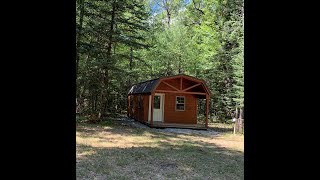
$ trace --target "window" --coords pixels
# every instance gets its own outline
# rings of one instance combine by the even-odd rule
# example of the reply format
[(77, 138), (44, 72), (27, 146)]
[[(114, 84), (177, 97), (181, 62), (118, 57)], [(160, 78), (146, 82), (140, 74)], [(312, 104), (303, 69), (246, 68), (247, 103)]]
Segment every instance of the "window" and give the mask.
[(176, 96), (176, 111), (184, 111), (185, 109), (185, 97), (183, 96)]
[(162, 97), (158, 96), (154, 96), (154, 109), (160, 109), (160, 101), (161, 99), (160, 98)]

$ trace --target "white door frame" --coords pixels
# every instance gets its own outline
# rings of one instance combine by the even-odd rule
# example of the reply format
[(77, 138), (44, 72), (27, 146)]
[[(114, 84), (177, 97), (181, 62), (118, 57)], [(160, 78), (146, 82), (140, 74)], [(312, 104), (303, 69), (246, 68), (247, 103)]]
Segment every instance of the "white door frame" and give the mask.
[[(159, 96), (161, 97), (160, 100), (160, 106), (162, 107), (160, 107), (162, 110), (162, 120), (160, 121), (156, 121), (159, 122), (163, 122), (164, 120), (164, 108), (165, 98), (165, 94), (163, 93), (155, 93), (155, 96)], [(152, 121), (151, 120), (151, 94), (149, 97), (149, 109), (148, 118), (148, 122)], [(153, 114), (154, 116), (154, 113)]]

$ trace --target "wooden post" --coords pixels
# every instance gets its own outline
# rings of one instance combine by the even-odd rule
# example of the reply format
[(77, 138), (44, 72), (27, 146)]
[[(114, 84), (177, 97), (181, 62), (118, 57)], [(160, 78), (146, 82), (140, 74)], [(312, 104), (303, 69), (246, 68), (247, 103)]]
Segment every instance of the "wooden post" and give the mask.
[(206, 94), (206, 114), (205, 127), (208, 128), (208, 116), (209, 102), (209, 96), (210, 95)]
[(234, 133), (235, 135), (238, 128), (238, 108), (236, 108), (235, 115), (234, 128)]
[(182, 76), (180, 79), (180, 90), (182, 90)]
[(152, 93), (151, 96), (151, 112), (150, 123), (152, 127), (153, 125), (153, 117), (154, 103), (154, 93)]
[(137, 118), (140, 123), (140, 110), (139, 106), (140, 100), (140, 95), (139, 94), (138, 99), (137, 103), (138, 101), (137, 106), (138, 107), (137, 110), (138, 115)]
[(239, 132), (240, 130), (242, 134), (243, 133), (243, 129), (242, 118), (242, 108), (239, 108)]

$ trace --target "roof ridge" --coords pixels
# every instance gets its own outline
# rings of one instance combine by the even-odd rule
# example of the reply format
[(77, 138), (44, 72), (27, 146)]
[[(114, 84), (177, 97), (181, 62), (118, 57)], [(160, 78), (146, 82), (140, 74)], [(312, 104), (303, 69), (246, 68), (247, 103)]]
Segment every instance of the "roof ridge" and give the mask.
[(142, 82), (136, 83), (131, 85), (131, 87), (138, 84), (142, 84), (149, 81), (153, 81), (158, 79), (160, 78), (154, 78), (156, 79), (147, 80)]
[[(187, 77), (191, 79), (197, 80), (198, 82), (202, 82), (204, 87), (209, 93), (210, 95), (210, 92), (205, 81), (202, 79), (195, 77), (184, 74), (180, 73), (182, 74), (178, 74), (170, 76), (164, 76), (149, 80), (148, 80), (141, 82), (133, 84), (132, 84), (130, 89), (128, 93), (129, 94), (149, 93), (153, 91), (153, 89), (157, 86), (158, 82), (164, 80), (162, 79), (171, 78), (177, 76), (183, 76)], [(153, 82), (156, 81), (155, 83)]]

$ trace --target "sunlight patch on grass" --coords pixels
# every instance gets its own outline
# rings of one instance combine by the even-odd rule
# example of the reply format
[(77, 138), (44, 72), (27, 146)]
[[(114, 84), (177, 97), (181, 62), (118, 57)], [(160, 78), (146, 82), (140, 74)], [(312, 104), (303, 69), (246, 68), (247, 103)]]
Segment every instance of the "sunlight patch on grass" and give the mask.
[(111, 124), (105, 125), (100, 125), (79, 126), (76, 133), (77, 151), (77, 179), (209, 179), (243, 179), (243, 142), (244, 138), (240, 135), (224, 134), (217, 136), (187, 135), (162, 132), (157, 131), (153, 129), (141, 129)]
[(106, 126), (104, 127), (102, 128), (104, 129), (114, 129), (111, 127)]

